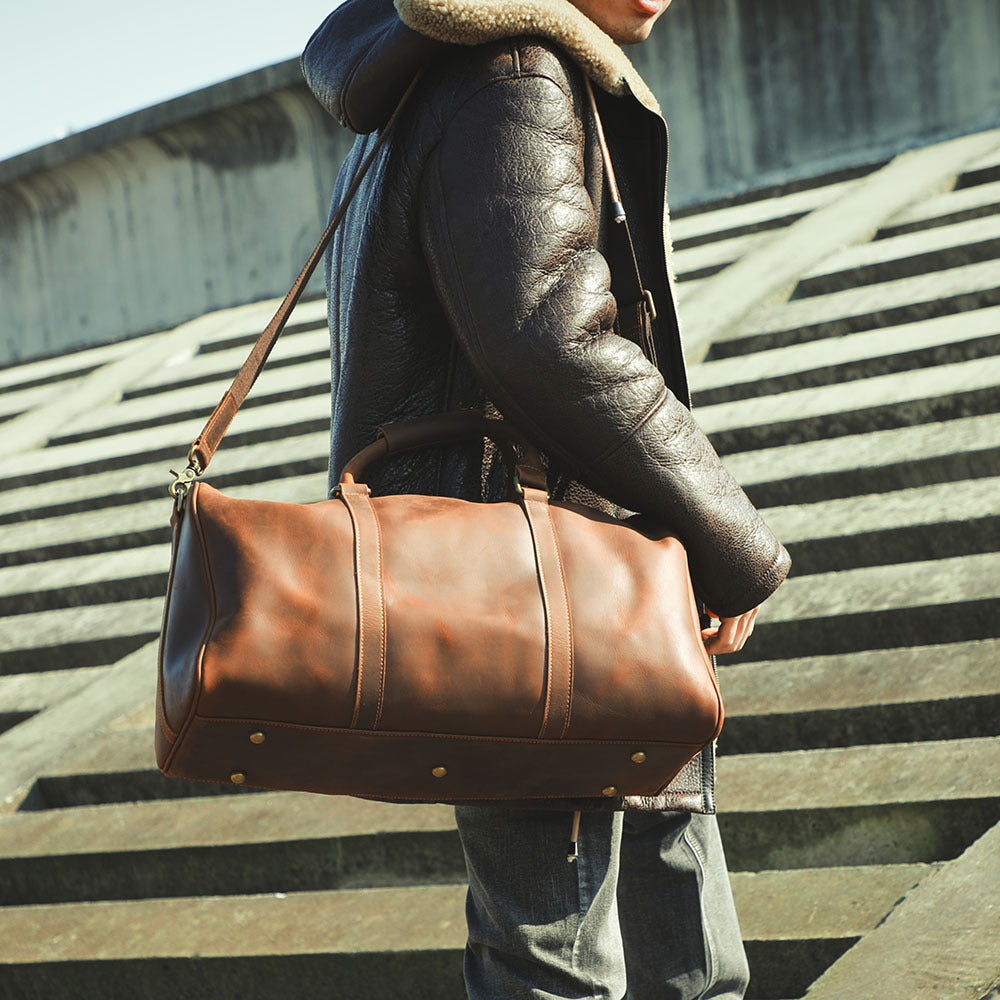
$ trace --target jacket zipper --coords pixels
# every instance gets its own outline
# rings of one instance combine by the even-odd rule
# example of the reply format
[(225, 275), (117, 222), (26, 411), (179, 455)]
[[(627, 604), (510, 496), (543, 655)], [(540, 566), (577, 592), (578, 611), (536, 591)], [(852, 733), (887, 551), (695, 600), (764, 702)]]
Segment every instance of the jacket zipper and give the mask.
[(675, 297), (672, 253), (668, 249), (668, 193), (670, 146), (668, 124), (663, 116), (657, 115), (658, 127), (662, 125), (663, 149), (661, 168), (662, 188), (659, 210), (661, 214), (660, 237), (662, 261), (671, 308), (677, 333), (677, 339), (682, 369), (680, 374), (683, 380), (684, 390), (683, 402), (691, 409), (691, 400), (679, 313)]

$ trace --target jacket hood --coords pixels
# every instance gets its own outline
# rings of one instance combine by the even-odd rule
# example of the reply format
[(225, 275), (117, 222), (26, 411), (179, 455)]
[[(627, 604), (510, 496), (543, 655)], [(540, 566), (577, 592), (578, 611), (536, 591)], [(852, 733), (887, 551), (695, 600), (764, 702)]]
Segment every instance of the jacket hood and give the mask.
[(326, 18), (308, 42), (301, 60), (303, 75), (320, 102), (346, 127), (360, 134), (373, 131), (385, 123), (412, 77), (450, 44), (474, 45), (516, 36), (532, 35), (546, 37), (560, 46), (599, 87), (619, 97), (631, 92), (649, 110), (661, 111), (655, 97), (619, 45), (567, 0), (346, 0)]

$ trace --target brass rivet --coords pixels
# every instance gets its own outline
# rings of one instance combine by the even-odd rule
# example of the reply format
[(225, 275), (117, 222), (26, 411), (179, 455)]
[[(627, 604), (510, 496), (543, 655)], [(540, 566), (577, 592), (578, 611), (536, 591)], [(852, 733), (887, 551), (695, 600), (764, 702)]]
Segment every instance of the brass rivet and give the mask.
[(230, 773), (230, 779), (232, 783), (239, 785), (244, 783), (246, 779), (246, 776), (244, 772), (237, 771)]
[(605, 796), (613, 796), (617, 794), (617, 789), (614, 785), (603, 788), (601, 793)]
[(265, 733), (258, 731), (250, 734), (249, 739), (251, 743), (256, 744), (262, 744), (265, 740)]
[(640, 764), (646, 761), (646, 754), (641, 751), (631, 754), (631, 760), (635, 763)]
[(443, 766), (436, 766), (431, 771), (432, 775), (436, 778), (442, 778), (447, 775), (447, 768)]

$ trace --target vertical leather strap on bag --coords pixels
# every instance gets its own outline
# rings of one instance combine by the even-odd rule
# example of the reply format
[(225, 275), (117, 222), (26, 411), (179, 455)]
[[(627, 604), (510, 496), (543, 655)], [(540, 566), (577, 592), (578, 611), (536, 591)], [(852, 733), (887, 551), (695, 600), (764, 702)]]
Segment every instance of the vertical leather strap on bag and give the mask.
[(370, 499), (368, 487), (363, 484), (341, 484), (339, 495), (349, 510), (354, 531), (358, 624), (355, 704), (350, 727), (371, 730), (377, 729), (381, 719), (385, 682), (386, 652), (386, 614), (383, 582), (381, 534), (377, 518)]
[(538, 738), (561, 739), (568, 731), (572, 709), (573, 673), (573, 645), (572, 622), (564, 569), (551, 516), (548, 492), (523, 486), (522, 505), (530, 527), (544, 609), (546, 629), (546, 687), (544, 712)]

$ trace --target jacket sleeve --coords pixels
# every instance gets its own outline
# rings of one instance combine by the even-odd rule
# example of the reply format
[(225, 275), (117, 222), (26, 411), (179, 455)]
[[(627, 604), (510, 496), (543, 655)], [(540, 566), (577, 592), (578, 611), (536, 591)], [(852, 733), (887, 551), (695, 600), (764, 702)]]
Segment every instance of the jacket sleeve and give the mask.
[(728, 472), (685, 406), (666, 387), (662, 375), (631, 342), (612, 333), (616, 311), (607, 263), (597, 249), (597, 218), (584, 182), (583, 133), (570, 95), (555, 81), (538, 75), (497, 79), (468, 99), (445, 127), (440, 141), (423, 166), (419, 193), (421, 239), (435, 288), (462, 349), (500, 410), (541, 448), (563, 463), (579, 480), (620, 505), (668, 523), (687, 546), (693, 579), (710, 607), (725, 617), (756, 607), (776, 589), (788, 571), (790, 559)]

